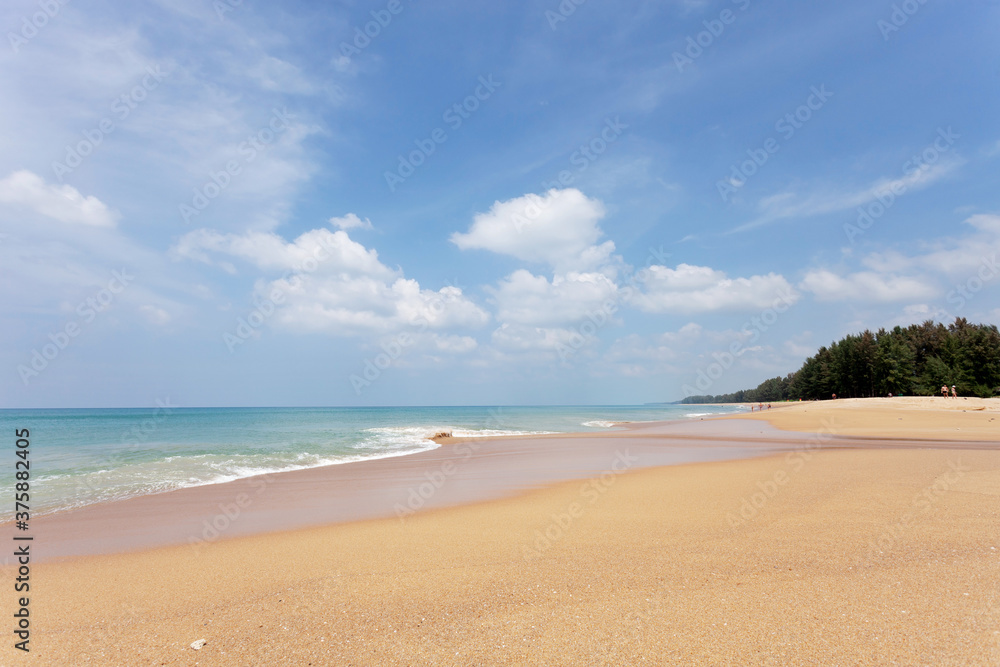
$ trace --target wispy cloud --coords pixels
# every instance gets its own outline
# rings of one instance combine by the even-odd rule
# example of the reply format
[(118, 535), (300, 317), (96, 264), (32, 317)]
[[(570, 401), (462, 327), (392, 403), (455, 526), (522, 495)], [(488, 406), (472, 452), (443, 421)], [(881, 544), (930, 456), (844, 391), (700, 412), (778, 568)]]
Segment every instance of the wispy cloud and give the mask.
[(30, 210), (48, 218), (67, 223), (99, 227), (114, 227), (119, 216), (104, 203), (93, 196), (84, 196), (75, 188), (68, 185), (60, 185), (48, 184), (38, 175), (26, 170), (19, 170), (0, 181), (0, 203), (16, 206)]
[(887, 193), (896, 193), (923, 189), (949, 176), (961, 167), (966, 161), (956, 156), (934, 165), (917, 168), (898, 178), (883, 178), (863, 189), (836, 191), (825, 190), (803, 193), (788, 191), (765, 197), (758, 204), (759, 215), (751, 221), (732, 229), (729, 233), (746, 231), (784, 220), (806, 218), (847, 210), (871, 203)]

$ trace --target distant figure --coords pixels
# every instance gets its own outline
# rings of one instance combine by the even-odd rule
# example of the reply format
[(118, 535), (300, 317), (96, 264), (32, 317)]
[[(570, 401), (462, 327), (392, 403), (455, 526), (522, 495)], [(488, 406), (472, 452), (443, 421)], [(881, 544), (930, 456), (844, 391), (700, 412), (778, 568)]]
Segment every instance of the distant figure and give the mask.
[(952, 385), (951, 390), (951, 396), (956, 398), (958, 397), (957, 395), (956, 386), (954, 385)]
[(948, 388), (946, 385), (942, 385), (941, 390), (942, 397), (948, 397), (949, 393)]
[(894, 397), (893, 396), (893, 395), (890, 391), (888, 394), (889, 399), (890, 398)]
[(751, 404), (751, 412), (754, 412), (755, 406)]
[(771, 409), (771, 405), (769, 402), (767, 405), (767, 409)]
[(832, 395), (832, 399), (835, 400), (837, 399), (837, 397), (836, 393), (833, 393)]

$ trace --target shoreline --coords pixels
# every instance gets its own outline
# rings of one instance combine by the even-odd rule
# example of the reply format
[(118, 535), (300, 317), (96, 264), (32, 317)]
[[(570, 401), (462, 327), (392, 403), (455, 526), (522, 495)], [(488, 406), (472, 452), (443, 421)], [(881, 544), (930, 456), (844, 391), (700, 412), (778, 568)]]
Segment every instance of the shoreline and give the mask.
[[(66, 514), (36, 533), (32, 548), (32, 652), (49, 664), (523, 664), (1000, 664), (1000, 442), (861, 438), (831, 432), (803, 433), (778, 429), (761, 420), (723, 418), (634, 424), (595, 433), (484, 440), (465, 458), (472, 442), (455, 442), (415, 455), (317, 468), (159, 494)], [(217, 539), (187, 541), (184, 531), (206, 517), (224, 524)], [(396, 517), (391, 505), (422, 486), (431, 492), (417, 511)], [(342, 516), (307, 525), (287, 525), (307, 508)], [(10, 644), (0, 651), (0, 663), (18, 664)], [(9, 555), (2, 576), (14, 577)]]
[[(635, 469), (700, 462), (764, 457), (814, 446), (830, 449), (994, 449), (997, 441), (972, 439), (979, 431), (966, 431), (966, 440), (927, 438), (925, 433), (905, 433), (906, 437), (860, 436), (851, 433), (842, 416), (827, 410), (817, 423), (800, 421), (809, 410), (835, 403), (785, 404), (764, 413), (710, 416), (661, 422), (622, 422), (595, 432), (479, 437), (435, 437), (436, 448), (404, 455), (377, 458), (253, 476), (89, 505), (35, 517), (32, 526), (49, 545), (46, 560), (142, 550), (184, 544), (199, 548), (223, 539), (371, 519), (408, 517), (418, 511), (491, 501), (600, 472), (621, 448), (636, 448)], [(798, 405), (800, 414), (794, 431), (778, 415)], [(835, 408), (845, 413), (859, 409), (845, 398)]]
[(753, 424), (725, 429), (705, 428), (706, 421), (644, 422), (600, 432), (453, 438), (433, 449), (403, 455), (266, 474), (94, 504), (35, 517), (31, 525), (38, 539), (47, 542), (46, 560), (116, 553), (185, 544), (201, 547), (223, 539), (362, 520), (408, 515), (414, 511), (488, 501), (604, 471), (623, 448), (635, 459), (629, 467), (639, 468), (764, 455), (804, 438)]
[[(501, 499), (422, 512), (405, 521), (377, 519), (221, 540), (199, 551), (179, 546), (45, 563), (33, 567), (32, 579), (44, 583), (34, 595), (32, 651), (50, 664), (183, 665), (282, 664), (607, 664), (775, 665), (812, 664), (997, 664), (1000, 659), (1000, 569), (998, 563), (1000, 508), (1000, 453), (994, 451), (890, 450), (817, 450), (796, 469), (781, 456), (661, 467), (550, 485)], [(189, 644), (204, 639), (207, 643), (197, 652)], [(927, 495), (926, 511), (913, 503)]]

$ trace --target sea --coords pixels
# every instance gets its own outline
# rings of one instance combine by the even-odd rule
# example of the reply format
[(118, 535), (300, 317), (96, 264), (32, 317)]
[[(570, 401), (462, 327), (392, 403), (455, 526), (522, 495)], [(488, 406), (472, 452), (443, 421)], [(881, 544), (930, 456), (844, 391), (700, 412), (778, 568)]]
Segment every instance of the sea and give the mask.
[[(461, 437), (601, 431), (614, 427), (614, 423), (690, 419), (741, 411), (740, 406), (672, 405), (620, 406), (441, 407), (181, 408), (166, 404), (150, 409), (0, 409), (0, 451), (5, 451), (11, 475), (0, 475), (0, 497), (15, 498), (16, 431), (28, 429), (27, 457), (30, 462), (30, 506), (32, 515), (46, 514), (99, 503), (196, 486), (222, 483), (249, 476), (413, 454), (439, 446), (428, 438), (444, 430)], [(0, 523), (14, 520), (14, 510), (12, 502), (2, 504)]]

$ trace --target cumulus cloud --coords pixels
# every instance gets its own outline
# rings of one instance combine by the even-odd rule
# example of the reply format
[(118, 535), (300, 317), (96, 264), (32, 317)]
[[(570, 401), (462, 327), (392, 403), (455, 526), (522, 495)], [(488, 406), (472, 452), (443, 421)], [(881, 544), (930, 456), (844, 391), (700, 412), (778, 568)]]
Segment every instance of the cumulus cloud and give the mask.
[(748, 277), (729, 278), (724, 272), (707, 267), (690, 265), (681, 263), (675, 268), (652, 264), (639, 278), (640, 291), (631, 296), (630, 302), (643, 311), (654, 313), (693, 313), (726, 310), (758, 310), (772, 306), (776, 298), (781, 298), (790, 305), (799, 297), (784, 277), (773, 273)]
[(430, 329), (472, 328), (481, 326), (489, 320), (488, 314), (466, 298), (458, 287), (445, 287), (437, 291), (420, 288), (418, 281), (401, 278), (388, 283), (366, 277), (324, 276), (309, 274), (279, 279), (262, 285), (257, 289), (258, 298), (266, 299), (276, 291), (285, 295), (285, 303), (274, 317), (278, 323), (296, 331), (348, 335), (386, 333), (407, 329), (419, 332)]
[(540, 351), (553, 352), (559, 349), (572, 349), (580, 346), (581, 334), (570, 329), (558, 328), (537, 327), (525, 325), (505, 323), (492, 332), (492, 344), (501, 350), (515, 352)]
[(917, 300), (932, 297), (937, 293), (937, 289), (926, 281), (915, 278), (903, 276), (886, 275), (868, 271), (853, 273), (842, 276), (825, 269), (809, 271), (800, 284), (801, 289), (811, 292), (821, 301), (844, 301), (877, 302), (881, 303)]
[(211, 253), (239, 258), (265, 270), (301, 270), (316, 263), (316, 270), (369, 276), (387, 280), (398, 273), (379, 262), (377, 251), (370, 249), (352, 240), (345, 231), (332, 231), (325, 229), (317, 229), (306, 232), (290, 243), (277, 234), (269, 232), (248, 232), (243, 234), (221, 233), (215, 230), (199, 229), (184, 235), (171, 250), (174, 257), (213, 263)]
[[(482, 326), (489, 320), (489, 315), (466, 297), (459, 287), (445, 287), (437, 291), (421, 288), (416, 280), (405, 278), (400, 270), (391, 269), (380, 262), (376, 251), (351, 240), (346, 232), (319, 229), (306, 232), (290, 243), (273, 233), (222, 234), (211, 230), (198, 230), (185, 235), (172, 250), (175, 257), (225, 265), (212, 259), (216, 255), (237, 257), (264, 271), (285, 272), (280, 278), (259, 280), (254, 289), (256, 301), (273, 301), (278, 306), (272, 320), (289, 329), (338, 335), (379, 334), (410, 328), (419, 333), (428, 330)], [(452, 349), (468, 349), (468, 341), (451, 342)]]
[(602, 273), (579, 273), (573, 272), (563, 275), (556, 275), (551, 281), (543, 276), (536, 276), (522, 269), (501, 280), (496, 288), (489, 289), (497, 305), (497, 316), (500, 321), (520, 324), (548, 326), (578, 321), (595, 312), (609, 310), (603, 306), (607, 301), (616, 299), (618, 288), (615, 282)]
[(7, 178), (0, 180), (0, 203), (23, 207), (49, 218), (66, 223), (108, 228), (115, 226), (119, 215), (95, 197), (82, 195), (77, 189), (67, 185), (55, 185), (46, 183), (44, 179), (30, 171), (22, 170), (11, 173)]
[(597, 244), (603, 233), (597, 223), (605, 216), (605, 209), (599, 200), (587, 198), (580, 190), (572, 189), (561, 190), (551, 189), (544, 195), (529, 194), (502, 202), (496, 201), (488, 212), (477, 214), (470, 229), (465, 233), (453, 233), (450, 241), (463, 250), (480, 249), (511, 256), (524, 261), (548, 264), (558, 271), (593, 269), (607, 262), (616, 247), (612, 241)]

